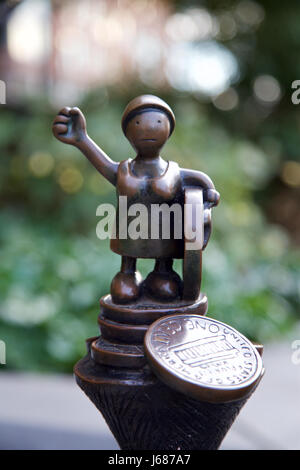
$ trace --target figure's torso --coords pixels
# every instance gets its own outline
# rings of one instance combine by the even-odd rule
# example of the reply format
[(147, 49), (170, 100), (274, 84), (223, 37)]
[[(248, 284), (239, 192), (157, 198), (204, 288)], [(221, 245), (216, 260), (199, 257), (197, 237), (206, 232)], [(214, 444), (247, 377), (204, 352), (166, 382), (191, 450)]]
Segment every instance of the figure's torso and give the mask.
[[(173, 231), (171, 227), (171, 237), (169, 240), (160, 238), (158, 239), (151, 239), (151, 206), (154, 204), (166, 204), (170, 207), (173, 204), (180, 204), (182, 207), (183, 195), (182, 183), (180, 173), (180, 169), (177, 163), (170, 161), (167, 166), (165, 172), (160, 176), (152, 178), (133, 175), (131, 168), (131, 159), (120, 162), (118, 171), (116, 188), (118, 196), (126, 196), (128, 209), (134, 204), (142, 204), (147, 208), (148, 214), (148, 228), (149, 238), (132, 240), (130, 238), (124, 239), (119, 239), (118, 222), (116, 225), (116, 229), (117, 238), (111, 240), (111, 247), (113, 251), (125, 256), (141, 257), (145, 258), (170, 257), (181, 258), (183, 254), (183, 239), (174, 239), (172, 235)], [(128, 217), (127, 221), (128, 225), (134, 217)], [(117, 222), (119, 215), (119, 206), (117, 212)]]

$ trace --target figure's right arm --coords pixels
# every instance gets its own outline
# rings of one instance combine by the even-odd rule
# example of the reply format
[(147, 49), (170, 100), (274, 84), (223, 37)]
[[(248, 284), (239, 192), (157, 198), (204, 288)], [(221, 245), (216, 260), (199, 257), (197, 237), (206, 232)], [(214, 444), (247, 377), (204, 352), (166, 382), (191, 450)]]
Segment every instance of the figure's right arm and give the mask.
[(52, 129), (55, 137), (62, 142), (76, 146), (88, 159), (93, 165), (108, 181), (114, 185), (116, 185), (117, 177), (117, 172), (119, 163), (112, 160), (105, 154), (87, 134), (86, 127), (86, 121), (84, 116), (77, 106), (73, 108), (65, 107), (57, 115), (54, 120)]

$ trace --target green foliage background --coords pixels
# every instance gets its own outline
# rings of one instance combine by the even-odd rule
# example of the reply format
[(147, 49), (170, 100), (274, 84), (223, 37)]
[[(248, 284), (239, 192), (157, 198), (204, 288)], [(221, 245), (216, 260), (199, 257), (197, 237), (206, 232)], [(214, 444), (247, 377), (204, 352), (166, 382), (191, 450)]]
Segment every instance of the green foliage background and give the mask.
[[(274, 223), (267, 213), (269, 204), (288, 189), (297, 198), (300, 190), (285, 188), (279, 176), (284, 161), (299, 159), (299, 110), (290, 103), (290, 82), (300, 77), (296, 58), (300, 42), (300, 28), (296, 20), (300, 7), (295, 2), (292, 8), (281, 2), (265, 2), (265, 21), (258, 31), (243, 32), (225, 46), (231, 48), (242, 65), (243, 73), (236, 87), (240, 97), (240, 107), (229, 112), (218, 111), (208, 102), (192, 94), (146, 88), (137, 83), (114, 89), (99, 89), (85, 97), (79, 105), (87, 117), (89, 135), (114, 159), (120, 161), (134, 155), (120, 128), (120, 117), (127, 102), (135, 95), (147, 92), (158, 94), (173, 107), (177, 120), (175, 132), (163, 151), (164, 158), (177, 161), (181, 166), (200, 170), (210, 174), (221, 196), (221, 204), (213, 211), (214, 231), (204, 257), (203, 289), (209, 297), (209, 315), (232, 325), (253, 340), (266, 341), (278, 337), (291, 329), (299, 317), (299, 251), (296, 238), (284, 224)], [(84, 352), (84, 339), (97, 334), (98, 299), (108, 292), (111, 279), (119, 268), (120, 258), (109, 251), (109, 242), (97, 240), (95, 229), (97, 223), (96, 208), (101, 202), (115, 202), (114, 190), (75, 149), (55, 141), (51, 132), (51, 122), (57, 110), (52, 108), (45, 98), (39, 96), (18, 106), (1, 108), (0, 121), (0, 182), (1, 188), (0, 243), (0, 335), (7, 345), (8, 367), (23, 370), (70, 371), (74, 363)], [(274, 74), (282, 87), (284, 97), (275, 108), (267, 110), (253, 100), (251, 88), (254, 76), (265, 73)], [(65, 191), (62, 176), (66, 170), (78, 184), (78, 191), (69, 193)], [(138, 263), (143, 275), (152, 269), (153, 260)], [(223, 2), (222, 8), (229, 9), (237, 2)], [(216, 2), (206, 2), (206, 6), (216, 12)], [(275, 41), (272, 30), (276, 26), (277, 36)], [(43, 169), (43, 160), (49, 165)], [(180, 261), (176, 269), (181, 270)]]

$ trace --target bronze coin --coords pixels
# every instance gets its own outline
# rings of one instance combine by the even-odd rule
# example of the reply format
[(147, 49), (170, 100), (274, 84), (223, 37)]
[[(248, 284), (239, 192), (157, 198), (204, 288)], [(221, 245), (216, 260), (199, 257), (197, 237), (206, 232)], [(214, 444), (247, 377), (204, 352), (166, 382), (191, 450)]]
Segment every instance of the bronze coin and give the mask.
[(216, 320), (198, 315), (179, 314), (165, 317), (158, 320), (151, 325), (146, 334), (144, 342), (146, 355), (150, 365), (156, 375), (166, 384), (185, 394), (197, 399), (214, 403), (231, 401), (246, 397), (258, 383), (263, 374), (263, 367), (261, 358), (256, 349), (248, 339), (229, 325)]

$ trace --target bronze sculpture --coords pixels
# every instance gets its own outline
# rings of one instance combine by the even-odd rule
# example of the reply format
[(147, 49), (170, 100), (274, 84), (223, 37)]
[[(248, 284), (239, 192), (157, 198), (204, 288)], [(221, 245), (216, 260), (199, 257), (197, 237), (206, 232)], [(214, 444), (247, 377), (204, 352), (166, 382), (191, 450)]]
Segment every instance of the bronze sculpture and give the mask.
[[(204, 202), (206, 214), (205, 235), (204, 248), (208, 241), (211, 229), (210, 220), (210, 209), (219, 203), (219, 195), (209, 177), (202, 172), (179, 168), (177, 163), (164, 161), (160, 155), (160, 151), (174, 129), (175, 123), (175, 117), (169, 106), (160, 99), (150, 95), (143, 95), (132, 100), (125, 109), (122, 120), (122, 128), (125, 135), (137, 153), (134, 160), (129, 159), (118, 163), (111, 160), (87, 135), (85, 118), (79, 108), (63, 108), (54, 120), (53, 129), (54, 135), (63, 142), (76, 146), (91, 162), (100, 173), (116, 187), (118, 196), (127, 196), (129, 206), (139, 201), (149, 207), (153, 204), (161, 204), (166, 203), (170, 205), (175, 202), (183, 204), (183, 196), (185, 187), (200, 187), (204, 194)], [(122, 256), (121, 270), (112, 281), (111, 292), (113, 300), (117, 303), (128, 303), (139, 298), (141, 287), (141, 279), (136, 270), (136, 258), (156, 258), (155, 270), (150, 273), (145, 283), (146, 289), (162, 300), (173, 300), (179, 297), (181, 289), (179, 276), (172, 270), (172, 264), (173, 258), (183, 258), (184, 247), (182, 238), (177, 240), (148, 239), (146, 244), (144, 240), (122, 239), (118, 238), (111, 240), (111, 249)]]
[[(146, 358), (143, 344), (144, 338), (150, 325), (167, 315), (205, 315), (207, 310), (207, 297), (200, 292), (202, 263), (202, 253), (208, 242), (211, 231), (211, 208), (217, 205), (220, 197), (208, 175), (198, 171), (180, 168), (177, 163), (163, 160), (160, 154), (161, 149), (174, 130), (175, 118), (171, 108), (160, 98), (150, 95), (143, 95), (134, 99), (127, 105), (122, 118), (122, 130), (137, 154), (135, 158), (114, 163), (87, 135), (85, 117), (78, 108), (63, 108), (56, 117), (53, 124), (53, 134), (62, 142), (76, 146), (105, 178), (117, 188), (119, 206), (125, 196), (129, 209), (125, 220), (118, 216), (121, 212), (118, 206), (115, 237), (111, 238), (111, 249), (122, 256), (121, 270), (111, 281), (111, 293), (101, 299), (99, 321), (101, 336), (87, 340), (88, 355), (77, 364), (74, 369), (77, 382), (103, 414), (122, 449), (176, 449), (217, 448), (239, 410), (262, 375), (262, 371), (258, 370), (256, 383), (244, 393), (237, 394), (238, 399), (229, 404), (224, 393), (224, 403), (202, 402), (171, 389), (160, 381), (153, 373)], [(142, 204), (147, 213), (144, 236), (131, 238), (122, 234), (122, 228), (130, 226), (130, 208), (138, 207)], [(144, 281), (136, 270), (136, 258), (155, 258), (155, 268)], [(163, 207), (167, 208), (169, 229), (166, 238), (163, 234), (164, 215), (160, 214), (153, 220), (152, 208)], [(172, 268), (174, 258), (183, 259), (183, 280)], [(165, 417), (154, 439), (152, 430), (157, 428), (157, 418), (162, 413)], [(174, 434), (170, 417), (176, 420), (176, 427), (183, 430)], [(191, 239), (186, 232), (196, 234), (196, 243), (190, 248)], [(188, 425), (185, 419), (192, 409), (195, 416)], [(200, 212), (200, 226), (195, 222)], [(188, 438), (184, 435), (189, 427)], [(147, 425), (142, 424), (147, 417)]]

